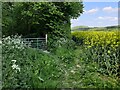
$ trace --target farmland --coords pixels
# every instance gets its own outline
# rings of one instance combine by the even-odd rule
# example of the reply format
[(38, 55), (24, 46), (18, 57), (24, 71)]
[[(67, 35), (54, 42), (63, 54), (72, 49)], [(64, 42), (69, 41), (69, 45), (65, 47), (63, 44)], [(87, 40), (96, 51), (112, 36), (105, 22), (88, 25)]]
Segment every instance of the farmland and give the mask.
[(82, 31), (78, 32), (72, 32), (73, 39), (72, 41), (66, 40), (61, 39), (59, 47), (54, 51), (46, 51), (33, 49), (24, 45), (24, 44), (21, 40), (21, 36), (9, 37), (4, 37), (3, 40), (2, 44), (3, 48), (3, 81), (4, 79), (3, 87), (5, 88), (9, 87), (16, 88), (22, 87), (23, 88), (50, 88), (48, 87), (55, 88), (76, 88), (74, 87), (81, 88), (118, 88), (120, 87), (119, 82), (120, 82), (119, 77), (120, 73), (119, 72), (119, 65), (119, 61), (120, 39), (119, 34), (120, 32), (116, 31)]
[[(11, 89), (13, 90), (27, 88), (31, 89), (52, 88), (96, 88), (120, 88), (120, 32), (117, 26), (111, 26), (114, 25), (118, 25), (117, 22), (114, 23), (113, 21), (117, 21), (117, 16), (115, 17), (111, 16), (107, 17), (102, 17), (103, 12), (102, 8), (104, 9), (107, 4), (101, 3), (101, 4), (94, 3), (91, 5), (86, 5), (83, 1), (79, 0), (79, 2), (65, 2), (67, 1), (61, 2), (2, 2), (2, 32), (0, 32), (1, 36), (0, 44), (1, 48), (2, 68), (2, 74), (0, 74), (2, 77), (2, 89)], [(71, 30), (71, 26), (75, 26), (79, 23), (81, 25), (87, 25), (85, 26), (77, 26)], [(100, 11), (95, 7), (93, 7), (94, 5), (100, 6)], [(90, 27), (88, 26), (104, 26), (102, 27)], [(88, 6), (91, 6), (96, 9), (92, 9), (92, 8)], [(103, 27), (107, 25), (110, 27)], [(44, 38), (42, 40), (39, 38)], [(104, 4), (104, 7), (101, 7)], [(113, 7), (106, 7), (109, 8)]]
[(120, 31), (82, 31), (78, 32), (73, 32), (72, 35), (73, 35), (73, 39), (78, 45), (83, 47), (88, 50), (88, 51), (90, 55), (89, 55), (91, 59), (99, 64), (102, 69), (104, 69), (106, 68), (105, 74), (106, 73), (110, 75), (115, 74), (113, 75), (118, 76), (119, 70), (119, 59), (120, 55), (119, 57), (120, 43)]

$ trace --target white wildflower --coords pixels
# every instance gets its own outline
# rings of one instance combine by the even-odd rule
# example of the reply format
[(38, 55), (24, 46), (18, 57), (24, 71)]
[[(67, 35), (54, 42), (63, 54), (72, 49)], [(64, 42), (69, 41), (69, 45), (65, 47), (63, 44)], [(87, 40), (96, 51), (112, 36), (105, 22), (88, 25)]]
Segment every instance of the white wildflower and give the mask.
[(14, 69), (18, 68), (18, 65), (14, 64), (12, 66), (13, 70)]
[(46, 50), (42, 52), (47, 53), (51, 53)]
[(0, 44), (2, 44), (2, 41), (0, 39)]
[(16, 62), (16, 60), (12, 60), (10, 61)]
[(74, 74), (75, 74), (75, 71), (73, 70), (69, 71)]
[(13, 63), (12, 68), (19, 71), (20, 73), (20, 69), (18, 65), (14, 64)]
[(15, 64), (16, 60), (10, 60), (14, 62), (12, 66), (12, 67), (16, 72), (19, 71), (20, 73), (20, 67), (19, 66)]
[(5, 38), (5, 40), (7, 40), (11, 39), (9, 35), (8, 37)]
[(76, 65), (76, 67), (80, 68), (80, 65)]

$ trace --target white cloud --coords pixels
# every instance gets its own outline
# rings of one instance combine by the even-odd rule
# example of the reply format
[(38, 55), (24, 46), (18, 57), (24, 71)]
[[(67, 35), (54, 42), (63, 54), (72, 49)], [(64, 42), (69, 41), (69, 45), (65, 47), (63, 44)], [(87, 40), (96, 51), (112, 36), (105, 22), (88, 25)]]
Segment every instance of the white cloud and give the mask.
[(98, 17), (98, 19), (103, 19), (101, 20), (105, 19), (102, 17)]
[(104, 7), (102, 10), (106, 12), (118, 12), (118, 8), (113, 8), (110, 6), (108, 7)]
[(99, 20), (103, 20), (114, 21), (118, 21), (118, 18), (116, 17), (111, 17), (107, 16), (105, 17), (98, 17)]
[(88, 14), (92, 14), (97, 12), (98, 10), (98, 8), (94, 8), (96, 9), (87, 10), (89, 11), (84, 10), (85, 13)]

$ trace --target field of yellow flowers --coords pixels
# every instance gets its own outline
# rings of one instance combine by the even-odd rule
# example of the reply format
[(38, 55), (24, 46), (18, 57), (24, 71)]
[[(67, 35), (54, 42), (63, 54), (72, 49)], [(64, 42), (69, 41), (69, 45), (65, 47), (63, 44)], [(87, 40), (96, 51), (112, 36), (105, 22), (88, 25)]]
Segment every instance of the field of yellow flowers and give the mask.
[(77, 44), (78, 45), (83, 47), (88, 51), (86, 51), (87, 53), (86, 54), (88, 55), (88, 59), (91, 60), (92, 60), (98, 63), (101, 68), (100, 72), (103, 72), (101, 73), (106, 74), (111, 76), (111, 75), (116, 77), (119, 76), (120, 68), (119, 70), (120, 66), (120, 57), (119, 53), (120, 49), (120, 31), (116, 31), (118, 30), (114, 31), (80, 31), (72, 32), (73, 39)]
[(120, 31), (82, 31), (78, 32), (74, 32), (72, 33), (73, 37), (74, 37), (81, 42), (84, 42), (81, 44), (88, 45), (89, 47), (98, 46), (103, 46), (101, 47), (109, 46), (113, 48), (118, 47), (120, 44)]
[[(0, 43), (2, 47), (2, 88), (5, 89), (9, 88), (13, 89), (22, 88), (120, 88), (120, 77), (119, 79), (120, 73), (120, 67), (119, 53), (120, 47), (119, 34), (116, 32), (106, 32), (100, 31), (102, 32), (90, 31), (92, 32), (87, 31), (85, 32), (75, 32), (71, 34), (74, 36), (72, 41), (68, 40), (68, 41), (63, 38), (62, 39), (58, 41), (59, 47), (54, 51), (43, 50), (39, 50), (30, 47), (25, 44), (22, 39), (21, 36), (16, 35), (14, 36), (3, 37), (1, 42)], [(75, 43), (77, 42), (78, 44)]]

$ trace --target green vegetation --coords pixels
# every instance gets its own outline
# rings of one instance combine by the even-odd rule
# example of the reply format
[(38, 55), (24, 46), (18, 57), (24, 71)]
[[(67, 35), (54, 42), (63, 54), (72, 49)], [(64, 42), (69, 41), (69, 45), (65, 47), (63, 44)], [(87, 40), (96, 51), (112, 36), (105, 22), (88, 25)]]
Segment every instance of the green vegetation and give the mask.
[[(118, 78), (105, 73), (106, 69), (107, 68), (101, 67), (100, 68), (99, 63), (92, 61), (94, 60), (90, 57), (91, 55), (90, 51), (81, 46), (76, 46), (75, 48), (75, 42), (71, 41), (60, 42), (64, 44), (59, 45), (59, 46), (56, 51), (52, 52), (45, 51), (33, 49), (25, 46), (22, 42), (20, 37), (16, 36), (12, 37), (9, 37), (3, 38), (3, 45), (2, 43), (3, 49), (3, 88), (52, 88), (120, 88), (119, 82)], [(102, 74), (101, 71), (105, 71)]]
[(71, 31), (106, 31), (119, 30), (119, 28), (118, 30), (119, 26), (113, 26), (101, 27), (94, 27), (82, 26), (76, 26), (72, 28)]
[(88, 50), (87, 54), (89, 54), (91, 59), (88, 60), (92, 60), (96, 62), (100, 65), (101, 69), (101, 73), (105, 74), (105, 73), (109, 75), (110, 76), (115, 76), (115, 77), (119, 76), (120, 73), (119, 72), (120, 69), (118, 68), (120, 67), (119, 64), (120, 63), (119, 61), (120, 55), (119, 57), (120, 43), (120, 34), (119, 36), (120, 32), (118, 31), (107, 31), (109, 32), (101, 31), (83, 31), (79, 32), (74, 32), (72, 33), (74, 41), (77, 41), (75, 42), (79, 45), (82, 45), (84, 47)]
[(31, 2), (25, 2), (21, 3), (17, 2), (4, 2), (3, 5), (3, 34), (8, 35), (6, 36), (16, 34), (22, 35), (21, 34), (26, 37), (39, 37), (46, 33), (51, 34), (53, 33), (58, 34), (58, 35), (64, 37), (62, 36), (68, 37), (67, 35), (71, 34), (70, 33), (70, 19), (73, 18), (77, 18), (83, 11), (83, 6), (82, 2), (71, 2), (73, 3), (67, 2)]
[[(70, 23), (70, 18), (77, 18), (83, 11), (83, 6), (82, 2), (42, 2), (26, 2), (21, 3), (17, 2), (7, 2), (3, 4), (3, 37), (0, 41), (0, 45), (2, 46), (2, 69), (3, 71), (2, 76), (3, 84), (2, 82), (3, 88), (10, 88), (14, 89), (23, 88), (120, 88), (120, 62), (119, 58), (120, 42), (119, 32), (115, 31), (116, 29), (109, 31), (100, 31), (95, 31), (91, 29), (91, 31), (73, 32), (71, 36)], [(47, 33), (48, 35), (47, 50), (38, 50), (25, 45), (22, 40), (23, 37), (43, 37)], [(80, 27), (84, 29), (84, 26)], [(98, 30), (98, 28), (94, 29)]]
[(80, 28), (90, 28), (87, 26), (75, 26), (74, 28), (73, 26), (71, 30), (78, 30)]
[(82, 2), (45, 2), (22, 2), (24, 3), (16, 2), (3, 2), (3, 17), (3, 30), (2, 30), (4, 35), (8, 36), (10, 35), (14, 35), (19, 34), (17, 35), (22, 35), (22, 37), (44, 37), (46, 33), (47, 35), (48, 33), (48, 38), (49, 42), (48, 44), (49, 48), (56, 48), (57, 46), (53, 45), (61, 38), (71, 39), (69, 38), (71, 38), (70, 31), (71, 31), (70, 26), (70, 19), (75, 18), (76, 18), (82, 14), (83, 10), (83, 6)]

